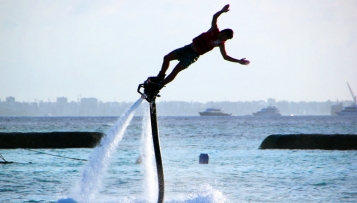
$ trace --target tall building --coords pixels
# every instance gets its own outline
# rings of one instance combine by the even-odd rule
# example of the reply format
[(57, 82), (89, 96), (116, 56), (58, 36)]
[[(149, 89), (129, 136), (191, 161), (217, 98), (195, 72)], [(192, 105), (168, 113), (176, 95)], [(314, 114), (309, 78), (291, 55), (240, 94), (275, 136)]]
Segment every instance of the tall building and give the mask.
[(15, 97), (10, 97), (12, 96), (6, 98), (6, 102), (10, 104), (11, 103), (15, 103)]

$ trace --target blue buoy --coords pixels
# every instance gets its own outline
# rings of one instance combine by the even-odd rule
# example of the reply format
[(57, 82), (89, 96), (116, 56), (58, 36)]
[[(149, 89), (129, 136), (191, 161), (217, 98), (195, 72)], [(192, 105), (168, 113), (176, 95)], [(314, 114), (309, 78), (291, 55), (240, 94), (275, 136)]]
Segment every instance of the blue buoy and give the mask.
[(201, 153), (199, 157), (199, 164), (208, 164), (209, 160), (209, 155), (204, 153)]

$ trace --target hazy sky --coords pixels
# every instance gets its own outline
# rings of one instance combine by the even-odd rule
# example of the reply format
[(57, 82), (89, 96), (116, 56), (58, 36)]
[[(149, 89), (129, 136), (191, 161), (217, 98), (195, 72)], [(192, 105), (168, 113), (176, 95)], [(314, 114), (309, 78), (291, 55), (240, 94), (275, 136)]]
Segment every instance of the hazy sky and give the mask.
[[(55, 101), (57, 97), (67, 97), (69, 101), (77, 101), (78, 97), (95, 97), (102, 101), (136, 101), (139, 97), (136, 87), (149, 76), (157, 75), (161, 67), (163, 56), (173, 50), (191, 43), (192, 38), (209, 29), (213, 14), (229, 3), (231, 7), (229, 12), (222, 14), (218, 20), (219, 29), (230, 28), (235, 31), (234, 38), (226, 42), (226, 48), (229, 55), (239, 59), (245, 57), (251, 61), (251, 65), (245, 66), (223, 60), (218, 48), (200, 57), (198, 61), (179, 74), (176, 79), (161, 91), (162, 97), (157, 101), (241, 101), (264, 100), (271, 97), (277, 100), (302, 101), (353, 100), (346, 84), (348, 82), (357, 95), (357, 0), (351, 0), (265, 0), (244, 1), (196, 0), (156, 0), (152, 1), (132, 0), (109, 0), (103, 1), (83, 0), (54, 0), (48, 1), (26, 0), (0, 0), (0, 98), (3, 102), (7, 96), (13, 96), (19, 101)], [(169, 71), (176, 65), (177, 61), (172, 61)]]

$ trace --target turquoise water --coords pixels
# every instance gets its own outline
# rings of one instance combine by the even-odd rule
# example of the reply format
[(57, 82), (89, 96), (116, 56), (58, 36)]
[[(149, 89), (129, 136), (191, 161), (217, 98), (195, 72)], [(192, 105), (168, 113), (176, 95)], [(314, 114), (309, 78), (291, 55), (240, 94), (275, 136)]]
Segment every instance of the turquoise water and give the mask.
[[(255, 117), (158, 117), (160, 137), (165, 176), (165, 202), (174, 203), (187, 202), (191, 203), (206, 202), (299, 202), (357, 202), (357, 151), (293, 150), (259, 150), (259, 145), (266, 136), (273, 134), (309, 133), (342, 134), (357, 134), (357, 118), (332, 117), (328, 116), (305, 116), (299, 117), (259, 118)], [(144, 126), (145, 118), (134, 116), (122, 137), (108, 159), (104, 172), (94, 177), (84, 176), (90, 162), (94, 162), (101, 167), (101, 163), (90, 158), (97, 153), (95, 149), (37, 149), (33, 151), (22, 149), (0, 150), (6, 160), (17, 162), (13, 164), (0, 165), (0, 202), (55, 202), (59, 201), (68, 202), (72, 199), (78, 201), (78, 188), (86, 186), (82, 180), (100, 179), (98, 185), (87, 191), (94, 199), (81, 200), (91, 202), (156, 202), (157, 192), (157, 184), (149, 169), (154, 166), (154, 161), (143, 164), (135, 164), (136, 160), (143, 152), (150, 153), (149, 144), (145, 138), (147, 131)], [(26, 117), (0, 117), (0, 132), (89, 131), (108, 132), (118, 124), (118, 117), (40, 117), (36, 118)], [(198, 164), (198, 158), (201, 153), (209, 153), (209, 165)], [(52, 154), (89, 160), (81, 161), (47, 155)], [(141, 105), (149, 105), (144, 101)]]

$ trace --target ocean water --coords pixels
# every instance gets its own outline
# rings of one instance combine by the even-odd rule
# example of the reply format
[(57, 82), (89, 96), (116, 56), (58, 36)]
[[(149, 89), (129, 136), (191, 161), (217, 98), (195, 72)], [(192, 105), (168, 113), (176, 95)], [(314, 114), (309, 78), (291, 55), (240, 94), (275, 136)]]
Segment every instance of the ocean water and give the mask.
[[(334, 134), (357, 134), (357, 118), (324, 116), (307, 116), (258, 118), (250, 116), (234, 117), (159, 117), (158, 121), (165, 178), (165, 202), (171, 203), (262, 202), (295, 202), (316, 203), (357, 202), (357, 151), (351, 150), (344, 151), (314, 150), (259, 150), (260, 144), (267, 135), (276, 134), (309, 133)], [(127, 111), (133, 113), (132, 118), (127, 114), (120, 117), (0, 117), (0, 132), (94, 131), (107, 133), (108, 140), (99, 147), (91, 149), (14, 149), (7, 150), (0, 149), (0, 154), (8, 161), (17, 162), (13, 164), (0, 164), (0, 202), (62, 202), (137, 203), (156, 202), (157, 193), (156, 170), (152, 147), (148, 116), (140, 117), (134, 115), (136, 107), (132, 107)], [(202, 152), (209, 154), (209, 164), (199, 164), (199, 156)], [(145, 105), (144, 115), (148, 115), (148, 103), (144, 100), (141, 105)], [(83, 161), (59, 157), (56, 155), (87, 160)], [(135, 163), (139, 157), (143, 158), (141, 164)]]

